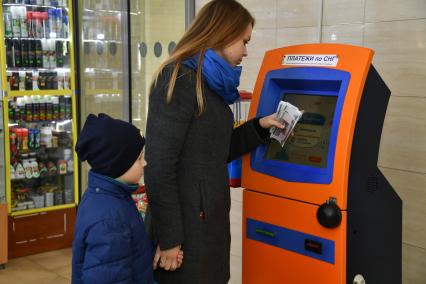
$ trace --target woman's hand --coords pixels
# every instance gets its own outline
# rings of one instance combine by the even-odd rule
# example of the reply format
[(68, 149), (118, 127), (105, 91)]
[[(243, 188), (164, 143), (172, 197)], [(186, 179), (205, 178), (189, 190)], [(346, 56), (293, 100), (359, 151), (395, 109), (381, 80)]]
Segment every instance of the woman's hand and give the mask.
[(158, 245), (157, 247), (153, 262), (153, 270), (157, 269), (158, 266), (167, 270), (173, 271), (177, 269), (178, 268), (180, 268), (183, 262), (183, 251), (179, 248), (181, 248), (181, 246), (177, 246), (173, 248), (166, 250), (162, 251)]
[(278, 121), (276, 115), (276, 113), (275, 113), (268, 116), (264, 117), (259, 120), (259, 123), (262, 128), (268, 129), (274, 126), (282, 129), (282, 128), (286, 127)]

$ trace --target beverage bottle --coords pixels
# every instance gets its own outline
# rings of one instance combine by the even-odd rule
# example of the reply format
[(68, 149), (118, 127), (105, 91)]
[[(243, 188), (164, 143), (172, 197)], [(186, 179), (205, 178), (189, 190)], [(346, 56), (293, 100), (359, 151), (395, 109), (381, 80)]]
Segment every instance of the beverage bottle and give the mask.
[(55, 11), (55, 31), (57, 36), (55, 37), (60, 38), (64, 35), (62, 33), (63, 17), (62, 12), (62, 8), (57, 8)]
[(26, 72), (25, 75), (25, 90), (33, 90), (33, 77), (32, 72)]
[(46, 88), (46, 72), (39, 72), (38, 81), (37, 79), (38, 83), (38, 88), (41, 90), (45, 90)]
[(28, 154), (23, 154), (21, 155), (22, 159), (22, 165), (24, 169), (25, 173), (25, 178), (30, 179), (32, 178), (32, 173), (31, 166), (30, 162), (28, 158)]
[(13, 165), (10, 165), (10, 178), (11, 180), (15, 180), (16, 178), (15, 171), (15, 167), (14, 169)]
[(66, 161), (66, 165), (67, 171), (68, 174), (73, 173), (73, 162), (72, 149), (64, 149), (64, 160)]
[(32, 122), (33, 120), (33, 105), (32, 98), (29, 96), (25, 96), (25, 105), (26, 121), (28, 122)]
[(44, 12), (40, 12), (40, 18), (42, 22), (43, 34), (44, 35), (40, 37), (49, 38), (49, 31), (50, 33), (48, 18), (48, 12), (46, 11), (42, 11)]
[(45, 89), (49, 90), (52, 89), (52, 77), (51, 72), (45, 72)]
[(66, 108), (65, 105), (65, 98), (64, 96), (60, 96), (59, 99), (59, 118), (60, 120), (64, 120), (66, 118), (65, 113), (66, 112), (65, 109)]
[(9, 100), (8, 103), (8, 117), (10, 122), (13, 122), (14, 120), (14, 116), (16, 108), (15, 103), (13, 100)]
[(57, 80), (58, 89), (60, 90), (64, 89), (64, 72), (62, 71), (58, 71), (58, 75)]
[(63, 53), (64, 49), (63, 47), (64, 43), (65, 42), (57, 40), (55, 44), (56, 50), (56, 63), (57, 67), (63, 67), (64, 65), (64, 58)]
[(72, 97), (70, 96), (66, 96), (64, 97), (65, 109), (65, 119), (72, 119)]
[(30, 7), (28, 7), (27, 14), (27, 19), (28, 33), (28, 37), (30, 38), (34, 38), (35, 36), (35, 29), (34, 31), (35, 26), (35, 22), (33, 16), (33, 12)]
[(33, 96), (32, 101), (33, 99), (33, 121), (39, 121), (40, 119), (40, 97), (38, 96)]
[(28, 53), (29, 47), (29, 43), (27, 39), (22, 39), (21, 42), (21, 51), (22, 63), (22, 67), (29, 67), (29, 58)]
[(17, 109), (15, 112), (15, 121), (20, 122), (26, 121), (25, 105), (25, 101), (24, 98), (20, 97), (21, 98), (17, 98)]
[(14, 56), (13, 51), (14, 53), (13, 47), (13, 43), (12, 39), (7, 38), (5, 39), (6, 51), (6, 61), (7, 67), (14, 67)]
[(36, 61), (35, 55), (36, 49), (36, 45), (34, 40), (29, 40), (28, 43), (29, 43), (28, 56), (28, 67), (36, 67), (36, 64), (35, 59)]
[(56, 31), (55, 27), (56, 23), (56, 13), (55, 8), (49, 8), (47, 14), (48, 14), (47, 25), (47, 32), (48, 36), (45, 37), (52, 38), (56, 38)]
[(62, 18), (62, 38), (68, 38), (68, 16), (66, 15), (65, 14)]
[(25, 179), (25, 170), (21, 163), (17, 163), (15, 169), (15, 178), (18, 179)]
[[(49, 54), (50, 52), (49, 43), (47, 39), (43, 39), (41, 40), (42, 50), (42, 56), (43, 68), (49, 68), (51, 67), (50, 65)], [(53, 68), (53, 65), (52, 67)]]
[(54, 90), (58, 89), (58, 72), (54, 71), (56, 72), (51, 72), (51, 76), (52, 84), (51, 82), (52, 86), (52, 89), (56, 89)]
[(28, 31), (27, 14), (26, 8), (25, 6), (21, 6), (20, 8), (19, 6), (19, 13), (20, 29), (21, 37), (26, 38), (28, 37)]
[(59, 118), (59, 98), (57, 96), (53, 96), (55, 97), (52, 97), (53, 109), (53, 120), (58, 120)]
[(58, 160), (58, 162), (57, 162), (59, 174), (63, 175), (67, 173), (67, 164), (65, 160), (61, 159), (62, 160)]
[(19, 147), (18, 143), (18, 139), (17, 135), (16, 130), (15, 128), (10, 128), (10, 134), (9, 138), (10, 142), (10, 152), (12, 153), (16, 153)]
[(46, 104), (45, 102), (46, 108), (46, 120), (48, 121), (52, 121), (53, 119), (53, 108), (52, 97), (48, 96), (46, 96)]
[(37, 11), (35, 12), (33, 12), (33, 21), (35, 24), (35, 37), (39, 39), (44, 37), (44, 20), (43, 16), (44, 16), (43, 12)]
[(38, 76), (39, 72), (35, 70), (34, 72), (33, 70), (33, 78), (32, 76), (33, 84), (33, 90), (39, 90), (38, 83)]
[(35, 129), (28, 129), (28, 146), (30, 150), (31, 148), (31, 150), (35, 148), (34, 141), (35, 143), (34, 130)]
[(28, 149), (28, 129), (24, 128), (21, 129), (22, 141), (22, 149), (23, 151), (27, 151)]
[(5, 29), (5, 37), (9, 38), (12, 37), (13, 34), (12, 29), (12, 15), (10, 10), (8, 7), (4, 7), (3, 17), (4, 21)]
[(35, 153), (31, 153), (30, 156), (30, 164), (32, 172), (33, 178), (39, 178), (40, 176), (40, 174), (38, 164), (35, 155)]
[(25, 77), (25, 73), (24, 71), (20, 71), (19, 74), (19, 90), (25, 90), (25, 86), (26, 88), (25, 84), (26, 82)]
[(19, 12), (20, 10), (18, 6), (11, 6), (10, 9), (12, 20), (12, 36), (15, 37), (21, 37), (21, 33), (20, 20)]
[(70, 43), (69, 41), (65, 41), (63, 45), (63, 61), (64, 61), (63, 65), (69, 67), (70, 65)]
[(70, 78), (71, 80), (70, 76), (70, 73), (66, 71), (65, 70), (64, 77), (64, 89), (70, 89), (70, 83), (71, 85)]
[(21, 41), (18, 39), (13, 39), (13, 43), (14, 57), (14, 67), (23, 67), (22, 65), (21, 48)]
[(34, 140), (35, 138), (34, 145), (35, 149), (39, 149), (40, 147), (40, 141), (41, 137), (40, 130), (38, 129), (34, 129)]
[(40, 96), (39, 105), (39, 112), (40, 112), (39, 116), (39, 120), (41, 121), (45, 121), (46, 119), (46, 103), (45, 96)]
[(38, 39), (34, 41), (35, 45), (35, 67), (39, 68), (43, 67), (43, 58), (42, 41)]
[(10, 89), (13, 90), (19, 90), (19, 85), (20, 79), (19, 72), (12, 72), (12, 74), (10, 82)]
[(56, 54), (56, 49), (55, 40), (51, 39), (47, 41), (49, 41), (49, 64), (50, 68), (55, 68), (57, 67)]
[(21, 128), (14, 128), (14, 132), (16, 133), (16, 153), (17, 153), (22, 150), (22, 133)]

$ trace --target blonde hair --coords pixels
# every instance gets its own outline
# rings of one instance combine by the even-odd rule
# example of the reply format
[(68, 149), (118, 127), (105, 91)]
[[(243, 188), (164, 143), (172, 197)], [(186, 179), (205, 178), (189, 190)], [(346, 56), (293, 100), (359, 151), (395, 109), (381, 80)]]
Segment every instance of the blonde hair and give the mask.
[(248, 10), (235, 0), (213, 0), (203, 6), (167, 60), (161, 64), (154, 75), (153, 86), (156, 82), (158, 77), (166, 66), (171, 63), (175, 64), (173, 68), (171, 78), (168, 86), (166, 99), (167, 103), (170, 103), (177, 77), (182, 61), (199, 53), (198, 65), (196, 75), (196, 94), (198, 109), (198, 114), (201, 115), (204, 111), (204, 101), (202, 91), (202, 64), (205, 53), (207, 49), (222, 49), (234, 43), (242, 35), (249, 24), (254, 26), (255, 20)]

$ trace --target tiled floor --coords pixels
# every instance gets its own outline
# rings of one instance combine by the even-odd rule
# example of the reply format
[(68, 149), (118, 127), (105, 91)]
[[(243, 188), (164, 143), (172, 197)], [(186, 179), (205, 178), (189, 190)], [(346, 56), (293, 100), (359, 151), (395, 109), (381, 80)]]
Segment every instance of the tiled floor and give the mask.
[(42, 284), (54, 284), (71, 283), (71, 249), (64, 249), (35, 255), (13, 259), (8, 262), (5, 269), (0, 271), (0, 283), (3, 284), (9, 283), (20, 284), (34, 284), (38, 283)]
[[(71, 249), (64, 249), (35, 255), (13, 259), (9, 260), (4, 270), (0, 270), (0, 284), (62, 284), (71, 282)], [(242, 189), (233, 188), (231, 190), (232, 204), (230, 220), (231, 220), (231, 233), (232, 237), (231, 252), (231, 277), (230, 284), (241, 284), (242, 235), (241, 237), (242, 228)]]

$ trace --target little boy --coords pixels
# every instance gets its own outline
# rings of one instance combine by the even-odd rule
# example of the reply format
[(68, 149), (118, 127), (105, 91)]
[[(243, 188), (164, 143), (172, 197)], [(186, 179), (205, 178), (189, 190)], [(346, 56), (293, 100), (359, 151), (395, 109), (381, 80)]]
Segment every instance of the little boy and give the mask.
[(79, 205), (73, 243), (72, 276), (72, 283), (142, 283), (153, 284), (152, 260), (154, 255), (152, 244), (146, 234), (143, 221), (130, 194), (135, 191), (142, 176), (146, 162), (143, 156), (143, 149), (145, 141), (138, 128), (126, 122), (112, 118), (102, 113), (97, 116), (90, 114), (87, 119), (78, 139), (75, 149), (81, 161), (87, 161), (91, 167), (88, 179), (88, 187)]

